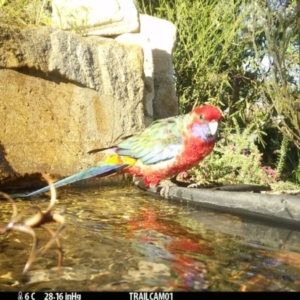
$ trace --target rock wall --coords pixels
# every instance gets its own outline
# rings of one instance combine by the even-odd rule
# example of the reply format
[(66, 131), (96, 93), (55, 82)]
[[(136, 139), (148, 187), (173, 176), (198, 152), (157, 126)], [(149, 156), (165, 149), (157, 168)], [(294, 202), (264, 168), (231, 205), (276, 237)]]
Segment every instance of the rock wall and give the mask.
[(125, 136), (140, 130), (144, 127), (143, 99), (144, 95), (143, 54), (139, 46), (121, 44), (111, 39), (99, 38), (82, 38), (75, 34), (53, 29), (23, 29), (0, 26), (0, 91), (1, 95), (0, 110), (0, 179), (13, 178), (43, 170), (63, 177), (98, 163), (99, 156), (86, 154), (89, 150), (112, 145)]
[[(126, 136), (141, 130), (156, 118), (176, 115), (178, 111), (175, 89), (173, 82), (172, 53), (176, 35), (176, 28), (171, 23), (148, 16), (140, 16), (134, 6), (125, 6), (129, 0), (110, 1), (110, 6), (104, 11), (105, 1), (53, 0), (53, 27), (29, 27), (21, 28), (0, 23), (0, 190), (16, 180), (20, 186), (19, 179), (43, 171), (62, 177), (67, 176), (94, 165), (101, 159), (101, 155), (87, 155), (88, 151), (96, 148), (112, 146)], [(74, 9), (79, 13), (84, 7), (89, 18), (84, 30), (84, 36), (74, 31), (74, 18), (68, 19)], [(162, 44), (157, 37), (151, 22), (166, 29), (160, 32), (169, 37)], [(30, 178), (28, 186), (32, 187), (36, 183)], [(82, 16), (78, 15), (77, 23), (82, 24)], [(108, 16), (114, 10), (113, 18)], [(27, 187), (26, 183), (21, 183), (22, 187)], [(96, 13), (102, 10), (102, 15)]]

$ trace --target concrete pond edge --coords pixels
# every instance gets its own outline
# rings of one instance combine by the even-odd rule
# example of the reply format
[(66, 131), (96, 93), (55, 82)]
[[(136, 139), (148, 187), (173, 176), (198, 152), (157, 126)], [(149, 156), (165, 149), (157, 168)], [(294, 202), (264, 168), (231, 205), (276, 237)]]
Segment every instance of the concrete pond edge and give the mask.
[[(205, 208), (216, 210), (220, 212), (228, 213), (235, 215), (247, 217), (264, 222), (270, 222), (286, 226), (295, 226), (300, 228), (300, 195), (294, 195), (280, 194), (280, 195), (256, 193), (257, 192), (227, 191), (213, 189), (195, 188), (188, 188), (173, 186), (171, 186), (169, 190), (169, 199), (175, 201), (184, 202)], [(150, 188), (146, 189), (147, 192), (153, 194), (159, 194), (161, 188), (157, 187), (158, 188)], [(137, 184), (138, 187), (145, 189), (139, 184)]]

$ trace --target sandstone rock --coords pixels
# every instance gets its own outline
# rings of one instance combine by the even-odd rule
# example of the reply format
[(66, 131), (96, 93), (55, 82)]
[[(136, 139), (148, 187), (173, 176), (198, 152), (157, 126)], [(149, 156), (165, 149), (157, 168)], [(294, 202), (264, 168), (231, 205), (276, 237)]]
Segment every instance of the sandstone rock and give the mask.
[(61, 29), (68, 30), (74, 30), (79, 33), (86, 35), (94, 35), (109, 36), (132, 32), (138, 32), (139, 28), (139, 22), (138, 13), (133, 0), (84, 0), (52, 0), (53, 20), (55, 26)]
[(174, 25), (168, 21), (145, 15), (140, 15), (140, 19), (141, 29), (140, 33), (128, 34), (122, 34), (114, 39), (120, 42), (130, 44), (135, 44), (139, 45), (143, 48), (144, 54), (145, 92), (144, 105), (145, 106), (146, 126), (150, 124), (153, 119), (165, 118), (166, 117), (178, 115), (178, 104), (174, 81), (174, 74), (172, 54), (176, 39), (176, 29)]
[(143, 49), (144, 57), (144, 65), (145, 85), (144, 106), (145, 122), (145, 126), (149, 126), (153, 121), (153, 100), (155, 95), (154, 90), (154, 71), (153, 58), (151, 46), (149, 40), (144, 36), (140, 34), (136, 34), (126, 33), (128, 34), (123, 34), (115, 38), (115, 40), (121, 43), (130, 44), (140, 45)]
[(174, 74), (172, 54), (176, 39), (176, 29), (175, 25), (168, 21), (147, 15), (140, 14), (140, 34), (149, 40), (150, 46), (152, 50), (154, 70), (154, 88), (155, 94), (153, 104), (154, 117), (157, 119), (171, 116), (178, 115), (178, 103), (176, 95), (174, 80)]
[(144, 128), (143, 100), (144, 93), (143, 56), (142, 50), (139, 46), (121, 44), (111, 39), (95, 38), (82, 38), (75, 34), (47, 28), (32, 28), (22, 29), (5, 26), (0, 26), (0, 91), (1, 95), (0, 110), (0, 181), (44, 170), (60, 176), (67, 176), (94, 165), (99, 159), (99, 155), (88, 155), (87, 152), (95, 148), (111, 146), (121, 138)]
[[(140, 21), (132, 0), (93, 1), (89, 0), (53, 0), (53, 18), (55, 25), (71, 31), (64, 31), (48, 27), (37, 28), (29, 27), (22, 28), (0, 25), (0, 184), (9, 180), (34, 175), (41, 171), (47, 171), (60, 177), (67, 176), (96, 164), (101, 155), (88, 155), (87, 152), (95, 148), (111, 146), (124, 137), (140, 130), (149, 125), (154, 119), (178, 115), (178, 105), (173, 77), (172, 53), (176, 38), (176, 28), (171, 22), (145, 15), (140, 15)], [(99, 35), (115, 37), (109, 39)], [(30, 183), (36, 182), (30, 177)], [(23, 185), (19, 180), (18, 186)]]

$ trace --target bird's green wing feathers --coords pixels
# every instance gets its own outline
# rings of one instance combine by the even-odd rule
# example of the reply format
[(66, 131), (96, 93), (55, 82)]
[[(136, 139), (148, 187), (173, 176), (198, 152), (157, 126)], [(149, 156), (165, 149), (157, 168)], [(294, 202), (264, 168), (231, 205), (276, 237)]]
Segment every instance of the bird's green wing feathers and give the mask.
[(131, 137), (119, 143), (116, 152), (120, 155), (127, 155), (139, 159), (145, 164), (154, 164), (163, 161), (172, 159), (175, 156), (181, 151), (182, 145), (182, 132), (183, 116), (179, 117), (173, 117), (156, 121), (142, 133), (136, 136)]

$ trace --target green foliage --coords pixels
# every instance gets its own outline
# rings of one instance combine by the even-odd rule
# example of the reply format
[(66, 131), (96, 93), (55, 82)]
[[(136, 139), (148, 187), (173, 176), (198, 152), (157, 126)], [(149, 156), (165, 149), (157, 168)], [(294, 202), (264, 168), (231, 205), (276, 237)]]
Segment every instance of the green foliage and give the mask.
[[(252, 12), (249, 19), (248, 26), (248, 33), (252, 38), (252, 48), (255, 56), (252, 67), (259, 71), (261, 83), (259, 90), (260, 99), (274, 121), (273, 123), (284, 136), (295, 144), (298, 149), (300, 149), (300, 94), (299, 81), (300, 77), (299, 58), (299, 41), (297, 38), (297, 27), (296, 23), (297, 15), (297, 7), (296, 0), (288, 1), (283, 1), (276, 0), (272, 1), (264, 1), (264, 5), (259, 5), (253, 0), (249, 5)], [(261, 66), (264, 59), (265, 67)]]
[(237, 1), (231, 0), (210, 0), (194, 1), (190, 0), (180, 1), (175, 1), (162, 0), (156, 1), (145, 1), (141, 0), (142, 4), (140, 6), (143, 12), (151, 14), (169, 20), (175, 24), (178, 30), (178, 36), (176, 48), (174, 55), (174, 62), (176, 73), (176, 80), (178, 95), (180, 99), (181, 106), (184, 111), (189, 111), (192, 107), (201, 103), (207, 102), (224, 107), (228, 107), (227, 103), (231, 102), (233, 104), (237, 99), (232, 100), (232, 78), (238, 78), (242, 79), (245, 75), (242, 67), (243, 57), (242, 57), (246, 42), (239, 37), (243, 28), (244, 15), (239, 13)]
[(296, 182), (300, 184), (300, 155), (298, 155), (299, 159), (298, 157), (298, 162), (294, 170), (293, 171), (293, 175), (295, 179)]
[(257, 135), (253, 132), (251, 126), (242, 132), (235, 119), (236, 132), (233, 134), (223, 134), (223, 136), (216, 146), (212, 154), (201, 162), (198, 166), (191, 170), (191, 174), (196, 182), (213, 183), (236, 184), (240, 183), (269, 185), (273, 190), (290, 189), (295, 189), (300, 187), (292, 182), (284, 182), (280, 180), (278, 170), (269, 166), (263, 165), (262, 156), (255, 142)]
[(287, 137), (284, 136), (282, 140), (281, 147), (280, 146), (279, 156), (277, 162), (277, 172), (279, 176), (284, 168), (285, 161), (287, 153), (288, 147), (288, 141)]
[(51, 21), (50, 0), (0, 0), (0, 19), (2, 23), (25, 26), (30, 25), (50, 25)]
[[(261, 168), (253, 170), (259, 173), (254, 176), (241, 173), (243, 169), (250, 170), (251, 159), (269, 166), (268, 172), (274, 169), (286, 178), (298, 178), (300, 166), (300, 153), (290, 146), (291, 141), (300, 150), (300, 134), (299, 46), (296, 24), (297, 9), (296, 0), (286, 1), (274, 0), (195, 0), (137, 0), (141, 12), (169, 20), (176, 25), (178, 31), (177, 44), (174, 53), (174, 66), (176, 73), (176, 87), (182, 110), (186, 112), (196, 105), (208, 102), (219, 106), (225, 113), (222, 136), (227, 135), (229, 139), (238, 122), (238, 128), (245, 128), (244, 132), (239, 134), (246, 140), (246, 134), (256, 132), (258, 148), (251, 150), (250, 158), (236, 153), (231, 153), (224, 149), (219, 149), (209, 161), (213, 164), (212, 172), (228, 172), (226, 161), (230, 161), (238, 169), (231, 180), (229, 171), (226, 180), (235, 181), (241, 179), (248, 181), (262, 182), (264, 177)], [(276, 155), (269, 155), (268, 149), (274, 149)], [(219, 178), (217, 174), (209, 174), (214, 178)], [(295, 152), (291, 153), (286, 148), (290, 148)], [(265, 134), (272, 131), (276, 134)], [(244, 167), (247, 161), (249, 166)]]
[(222, 139), (218, 142), (212, 155), (200, 163), (198, 167), (196, 167), (194, 171), (197, 181), (216, 181), (226, 183), (240, 183), (263, 184), (272, 184), (279, 181), (278, 175), (275, 169), (268, 167), (262, 165), (262, 156), (255, 142), (257, 135), (252, 132), (253, 128), (249, 127), (242, 132), (239, 127), (237, 121), (234, 119), (236, 130), (237, 131), (233, 134), (224, 133)]

